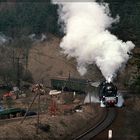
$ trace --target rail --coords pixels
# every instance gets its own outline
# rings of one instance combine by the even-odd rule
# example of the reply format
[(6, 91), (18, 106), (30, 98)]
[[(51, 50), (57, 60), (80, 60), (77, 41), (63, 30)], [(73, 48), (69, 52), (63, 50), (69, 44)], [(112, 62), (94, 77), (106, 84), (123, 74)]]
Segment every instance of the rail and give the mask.
[(117, 112), (115, 108), (106, 108), (106, 114), (105, 112), (104, 116), (101, 121), (96, 124), (96, 125), (92, 127), (88, 130), (75, 138), (72, 140), (89, 140), (93, 138), (103, 131), (104, 130), (110, 125), (111, 125), (111, 124), (115, 118), (117, 114)]

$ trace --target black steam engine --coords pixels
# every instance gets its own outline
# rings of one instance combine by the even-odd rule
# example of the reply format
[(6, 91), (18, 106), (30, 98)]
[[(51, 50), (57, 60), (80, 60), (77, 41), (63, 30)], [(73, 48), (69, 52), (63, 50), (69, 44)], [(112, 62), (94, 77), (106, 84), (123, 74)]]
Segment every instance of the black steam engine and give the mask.
[(100, 98), (101, 107), (111, 106), (115, 106), (118, 102), (117, 89), (117, 88), (112, 82), (104, 81), (99, 85), (99, 100)]

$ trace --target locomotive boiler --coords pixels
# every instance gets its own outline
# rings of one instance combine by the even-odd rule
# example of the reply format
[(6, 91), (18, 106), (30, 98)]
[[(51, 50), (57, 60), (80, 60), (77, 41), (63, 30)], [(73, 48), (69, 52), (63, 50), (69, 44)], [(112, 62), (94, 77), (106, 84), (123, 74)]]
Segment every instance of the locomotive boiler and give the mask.
[(118, 101), (117, 88), (112, 82), (104, 81), (99, 85), (99, 98), (101, 107), (108, 107), (117, 105)]

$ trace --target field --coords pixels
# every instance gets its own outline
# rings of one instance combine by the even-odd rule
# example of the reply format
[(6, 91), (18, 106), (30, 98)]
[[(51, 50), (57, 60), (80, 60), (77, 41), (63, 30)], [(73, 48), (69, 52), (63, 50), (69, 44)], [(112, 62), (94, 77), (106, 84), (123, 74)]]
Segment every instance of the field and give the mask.
[[(85, 95), (81, 95), (77, 94), (74, 98), (72, 93), (65, 92), (56, 98), (53, 99), (56, 101), (56, 110), (55, 115), (51, 110), (52, 105), (51, 104), (52, 98), (48, 95), (41, 95), (40, 110), (40, 125), (47, 126), (48, 126), (48, 129), (39, 129), (39, 131), (37, 135), (36, 132), (37, 116), (33, 116), (32, 118), (27, 118), (22, 124), (20, 123), (23, 118), (22, 119), (18, 118), (17, 122), (13, 120), (4, 122), (4, 119), (0, 124), (0, 131), (1, 135), (0, 138), (3, 139), (27, 139), (25, 138), (32, 139), (38, 139), (43, 140), (41, 139), (53, 140), (51, 139), (61, 140), (70, 139), (74, 137), (80, 133), (88, 128), (95, 123), (100, 119), (102, 113), (102, 109), (96, 104), (88, 105), (83, 105), (83, 100), (84, 102)], [(16, 99), (14, 102), (14, 107), (18, 107), (27, 108), (30, 104), (32, 100), (34, 95), (30, 95), (29, 97)], [(38, 100), (36, 100), (31, 108), (31, 110), (37, 111)], [(74, 108), (78, 108), (82, 111), (80, 112), (76, 112)]]

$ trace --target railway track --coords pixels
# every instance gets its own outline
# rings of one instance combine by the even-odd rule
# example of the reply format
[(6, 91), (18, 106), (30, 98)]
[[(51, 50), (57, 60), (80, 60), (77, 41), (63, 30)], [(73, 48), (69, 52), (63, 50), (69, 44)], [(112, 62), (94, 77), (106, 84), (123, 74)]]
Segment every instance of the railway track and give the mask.
[[(117, 114), (117, 112), (115, 108), (106, 108), (106, 110), (104, 114), (104, 115), (100, 121), (101, 122), (99, 122), (88, 130), (75, 138), (72, 140), (90, 140), (92, 139), (104, 130), (112, 123), (115, 118)], [(2, 125), (12, 122), (18, 122), (22, 120), (23, 118), (24, 117), (20, 117), (11, 119), (0, 120), (0, 125)], [(28, 116), (27, 119), (29, 119), (36, 118), (36, 114), (35, 116)]]
[(104, 116), (101, 121), (96, 124), (96, 125), (92, 127), (88, 130), (82, 134), (72, 140), (90, 140), (92, 139), (104, 130), (110, 125), (111, 125), (111, 124), (115, 118), (117, 114), (117, 112), (115, 108), (106, 108), (106, 112)]

